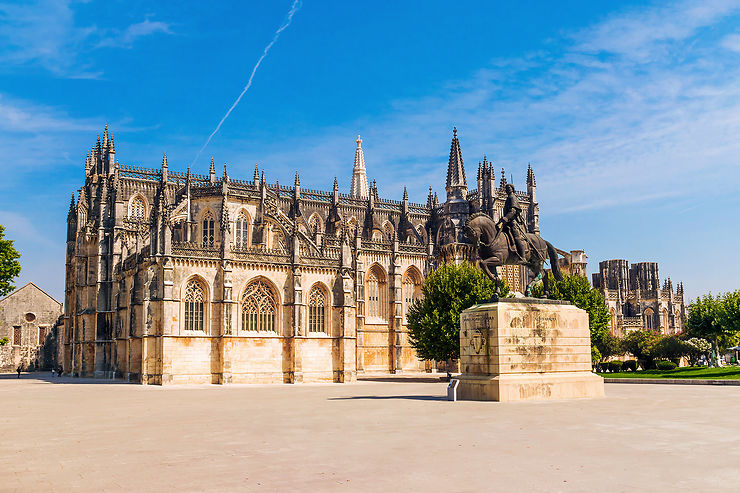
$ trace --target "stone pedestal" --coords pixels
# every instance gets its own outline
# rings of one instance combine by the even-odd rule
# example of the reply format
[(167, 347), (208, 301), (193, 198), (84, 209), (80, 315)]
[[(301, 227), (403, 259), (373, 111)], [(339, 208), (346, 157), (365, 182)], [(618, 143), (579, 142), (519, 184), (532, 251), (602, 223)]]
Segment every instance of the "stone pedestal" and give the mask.
[(565, 302), (526, 298), (522, 299), (503, 299), (498, 302), (474, 306), (462, 312), (460, 337), (461, 351), (459, 384), (456, 397), (462, 400), (476, 400), (509, 401), (603, 397), (604, 393), (603, 379), (592, 372), (590, 338), (588, 316), (585, 311)]

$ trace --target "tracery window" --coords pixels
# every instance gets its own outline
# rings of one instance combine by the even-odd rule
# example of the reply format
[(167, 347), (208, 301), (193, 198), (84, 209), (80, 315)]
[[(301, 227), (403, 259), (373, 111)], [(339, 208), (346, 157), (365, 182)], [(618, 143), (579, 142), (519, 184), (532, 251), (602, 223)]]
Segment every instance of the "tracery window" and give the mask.
[(242, 330), (264, 332), (274, 332), (277, 307), (276, 298), (271, 288), (264, 282), (260, 280), (250, 282), (247, 287), (242, 298)]
[(144, 199), (139, 195), (134, 198), (130, 203), (129, 216), (131, 219), (135, 219), (142, 220), (146, 217), (146, 205)]
[(367, 314), (368, 318), (373, 318), (382, 320), (386, 320), (386, 309), (387, 301), (386, 284), (383, 278), (372, 269), (368, 274), (366, 283), (367, 287)]
[(246, 214), (242, 210), (237, 216), (235, 232), (236, 235), (235, 240), (235, 247), (242, 249), (247, 248), (249, 243), (248, 236), (248, 230), (249, 220)]
[(309, 224), (310, 232), (312, 235), (316, 235), (317, 233), (321, 232), (321, 223), (317, 215), (315, 213), (310, 219)]
[(204, 331), (204, 317), (205, 295), (205, 291), (201, 283), (196, 280), (192, 280), (187, 283), (184, 297), (185, 311), (184, 322), (185, 320), (185, 330), (196, 331)]
[(325, 333), (326, 331), (325, 321), (326, 305), (326, 298), (323, 291), (320, 287), (316, 286), (310, 291), (308, 303), (309, 323), (308, 327), (309, 333)]
[(393, 226), (389, 223), (386, 223), (383, 228), (387, 239), (389, 241), (394, 241), (394, 230)]
[(213, 216), (210, 212), (203, 218), (202, 225), (202, 245), (208, 247), (213, 247), (215, 239), (215, 221)]
[(416, 277), (413, 272), (407, 272), (403, 280), (402, 285), (403, 310), (404, 320), (411, 306), (416, 300), (421, 298), (421, 289), (420, 282)]
[(650, 330), (654, 330), (654, 314), (652, 309), (649, 308), (645, 310), (644, 315), (645, 328)]

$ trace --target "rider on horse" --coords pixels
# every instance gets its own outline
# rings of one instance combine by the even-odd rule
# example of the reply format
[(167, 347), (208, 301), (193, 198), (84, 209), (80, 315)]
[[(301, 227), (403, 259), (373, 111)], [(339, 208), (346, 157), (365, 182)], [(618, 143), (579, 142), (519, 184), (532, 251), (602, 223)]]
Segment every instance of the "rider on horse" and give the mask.
[(500, 219), (499, 224), (502, 230), (512, 241), (516, 245), (517, 254), (521, 259), (525, 259), (527, 248), (527, 241), (525, 236), (526, 226), (522, 214), (522, 208), (515, 194), (515, 187), (511, 184), (507, 184), (505, 188), (507, 196), (503, 211), (503, 217)]

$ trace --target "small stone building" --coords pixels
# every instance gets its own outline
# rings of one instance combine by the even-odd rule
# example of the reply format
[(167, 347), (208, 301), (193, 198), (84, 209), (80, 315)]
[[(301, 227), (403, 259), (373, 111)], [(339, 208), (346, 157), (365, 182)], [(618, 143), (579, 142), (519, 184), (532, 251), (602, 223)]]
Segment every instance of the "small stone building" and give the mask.
[(7, 338), (8, 342), (4, 346), (0, 346), (0, 372), (14, 371), (20, 366), (26, 369), (40, 366), (39, 351), (48, 335), (59, 319), (62, 314), (62, 303), (57, 301), (33, 283), (29, 283), (15, 291), (0, 301), (0, 339)]

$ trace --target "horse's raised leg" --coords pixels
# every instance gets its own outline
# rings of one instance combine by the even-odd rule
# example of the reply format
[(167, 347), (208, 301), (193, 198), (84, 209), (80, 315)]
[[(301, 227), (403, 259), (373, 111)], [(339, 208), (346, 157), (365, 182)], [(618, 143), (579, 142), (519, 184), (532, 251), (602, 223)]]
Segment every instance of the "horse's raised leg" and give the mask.
[[(495, 289), (494, 294), (490, 301), (493, 302), (498, 300), (500, 293), (500, 289), (501, 283), (497, 265), (496, 263), (496, 259), (490, 259), (490, 258), (480, 262), (484, 270), (489, 277), (489, 278), (493, 280), (495, 284)], [(491, 267), (493, 268), (493, 272), (491, 271)]]

